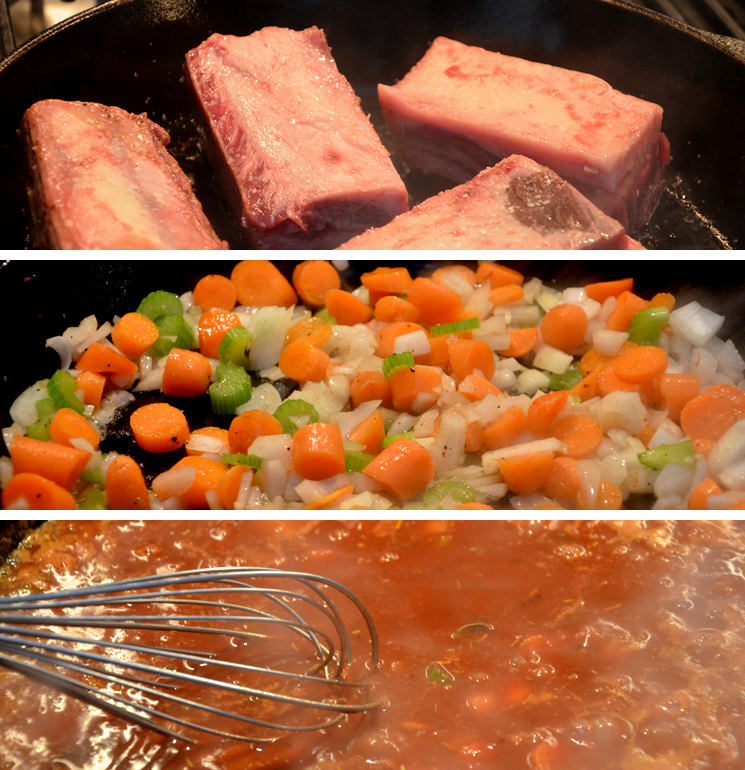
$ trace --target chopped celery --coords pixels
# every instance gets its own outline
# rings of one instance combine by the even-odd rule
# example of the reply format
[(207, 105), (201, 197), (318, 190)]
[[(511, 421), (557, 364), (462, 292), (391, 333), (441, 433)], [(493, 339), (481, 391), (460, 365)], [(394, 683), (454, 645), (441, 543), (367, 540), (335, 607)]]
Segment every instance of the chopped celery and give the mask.
[(336, 319), (332, 316), (327, 308), (323, 307), (315, 313), (315, 317), (324, 318), (328, 319), (333, 325), (336, 325)]
[(655, 470), (659, 470), (671, 463), (679, 464), (691, 468), (695, 467), (696, 461), (692, 439), (687, 439), (678, 443), (661, 445), (652, 450), (644, 452), (638, 454), (638, 458), (641, 464)]
[(251, 398), (252, 386), (251, 377), (242, 367), (229, 363), (218, 366), (216, 371), (217, 381), (210, 385), (209, 392), (213, 411), (218, 414), (225, 415), (235, 414), (236, 409)]
[(483, 638), (484, 634), (494, 630), (494, 626), (488, 623), (474, 622), (463, 626), (451, 635), (451, 638), (455, 639), (464, 638), (473, 639), (475, 636), (478, 639)]
[(167, 314), (156, 319), (155, 323), (159, 330), (160, 336), (151, 348), (152, 353), (159, 357), (166, 356), (174, 348), (188, 350), (192, 348), (195, 342), (195, 338), (190, 326), (186, 321), (183, 315)]
[(584, 377), (580, 371), (571, 369), (562, 374), (558, 374), (554, 373), (550, 374), (548, 386), (549, 390), (570, 390), (580, 383)]
[(427, 666), (426, 673), (426, 678), (430, 681), (446, 685), (454, 683), (455, 679), (454, 677), (443, 664), (438, 661)]
[(162, 316), (167, 315), (179, 315), (183, 314), (183, 307), (177, 294), (161, 290), (150, 293), (145, 297), (137, 308), (137, 312), (155, 321)]
[(78, 510), (107, 510), (107, 503), (105, 495), (100, 489), (94, 488), (88, 493), (78, 505)]
[(47, 388), (50, 397), (57, 409), (66, 408), (70, 408), (82, 414), (85, 410), (84, 404), (80, 400), (75, 394), (78, 387), (75, 377), (68, 372), (63, 370), (57, 370), (48, 381)]
[(430, 330), (430, 336), (433, 337), (462, 332), (480, 328), (480, 319), (476, 316), (469, 318), (454, 322), (432, 326)]
[(237, 453), (231, 454), (223, 454), (222, 459), (223, 463), (231, 465), (243, 465), (259, 470), (262, 464), (262, 458), (256, 456)]
[(361, 472), (375, 457), (374, 455), (360, 451), (347, 451), (345, 455), (345, 470), (348, 472)]
[(429, 488), (423, 495), (423, 502), (426, 507), (430, 509), (436, 509), (441, 508), (442, 502), (448, 497), (461, 503), (467, 503), (474, 502), (475, 498), (474, 490), (467, 483), (456, 481), (445, 481), (437, 484)]
[(49, 440), (49, 435), (48, 426), (57, 410), (53, 401), (49, 397), (35, 402), (36, 410), (39, 417), (37, 422), (27, 427), (26, 435), (37, 440)]
[(394, 354), (387, 356), (384, 362), (382, 371), (387, 380), (389, 379), (393, 372), (399, 369), (409, 367), (413, 367), (415, 363), (413, 355), (411, 352), (404, 352), (402, 353)]
[(320, 417), (318, 412), (313, 405), (301, 399), (288, 399), (280, 405), (274, 413), (274, 417), (279, 421), (285, 434), (294, 435), (300, 426), (292, 418), (301, 418), (306, 417), (308, 423), (318, 422)]
[(670, 315), (666, 307), (651, 307), (637, 312), (632, 318), (629, 327), (629, 340), (641, 346), (658, 346), (660, 334), (668, 323)]
[(385, 448), (389, 446), (397, 440), (402, 439), (414, 440), (414, 431), (406, 431), (408, 432), (403, 432), (386, 436), (382, 440), (382, 447)]
[(231, 363), (246, 369), (249, 367), (249, 358), (247, 350), (249, 345), (253, 339), (253, 335), (249, 332), (247, 328), (242, 326), (237, 326), (228, 330), (219, 345), (218, 354), (221, 363)]
[(90, 483), (104, 483), (104, 478), (100, 468), (90, 470), (84, 469), (80, 476), (81, 479)]

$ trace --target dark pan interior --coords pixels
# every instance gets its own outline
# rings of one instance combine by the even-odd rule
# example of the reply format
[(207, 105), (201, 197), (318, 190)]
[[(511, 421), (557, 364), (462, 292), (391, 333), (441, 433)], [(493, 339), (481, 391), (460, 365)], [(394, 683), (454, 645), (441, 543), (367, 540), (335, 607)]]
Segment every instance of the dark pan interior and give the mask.
[[(745, 158), (741, 133), (745, 120), (745, 61), (730, 48), (662, 17), (603, 0), (377, 0), (112, 0), (104, 5), (61, 24), (23, 46), (0, 65), (0, 96), (3, 106), (0, 122), (0, 239), (5, 249), (22, 249), (27, 243), (23, 173), (16, 132), (24, 110), (36, 100), (49, 97), (96, 101), (143, 113), (165, 126), (172, 135), (171, 150), (187, 172), (217, 232), (235, 247), (245, 247), (233, 217), (227, 211), (197, 142), (190, 99), (181, 69), (185, 53), (214, 32), (244, 35), (268, 25), (302, 28), (316, 24), (325, 30), (340, 70), (350, 80), (386, 143), (387, 139), (377, 104), (376, 84), (396, 82), (421, 56), (436, 35), (444, 35), (506, 53), (597, 74), (622, 91), (660, 103), (665, 109), (664, 129), (672, 143), (673, 160), (668, 170), (663, 201), (651, 223), (638, 235), (647, 247), (659, 249), (707, 249), (738, 248), (745, 240)], [(401, 165), (414, 203), (435, 193), (448, 183), (438, 178), (408, 172)]]

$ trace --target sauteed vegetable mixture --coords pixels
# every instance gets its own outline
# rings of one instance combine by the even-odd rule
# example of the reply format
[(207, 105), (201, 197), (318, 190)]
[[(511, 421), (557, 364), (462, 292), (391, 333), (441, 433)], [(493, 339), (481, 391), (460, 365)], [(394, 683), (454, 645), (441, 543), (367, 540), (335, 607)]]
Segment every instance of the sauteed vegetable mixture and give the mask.
[[(4, 509), (422, 509), (620, 509), (640, 495), (655, 509), (728, 509), (745, 507), (745, 362), (731, 341), (717, 337), (725, 318), (694, 301), (679, 307), (671, 294), (636, 295), (632, 278), (559, 289), (494, 262), (480, 262), (477, 269), (443, 262), (422, 275), (412, 275), (405, 265), (372, 269), (355, 289), (343, 284), (344, 263), (313, 259), (297, 264), (289, 279), (269, 260), (243, 260), (227, 275), (207, 275), (181, 297), (163, 287), (146, 294), (130, 312), (105, 322), (91, 316), (46, 342), (61, 354), (59, 369), (27, 389), (11, 407), (12, 426), (3, 431), (9, 456), (0, 460)], [(107, 430), (125, 419), (132, 452), (106, 450)], [(184, 413), (195, 402), (209, 403), (208, 417), (194, 425)]]

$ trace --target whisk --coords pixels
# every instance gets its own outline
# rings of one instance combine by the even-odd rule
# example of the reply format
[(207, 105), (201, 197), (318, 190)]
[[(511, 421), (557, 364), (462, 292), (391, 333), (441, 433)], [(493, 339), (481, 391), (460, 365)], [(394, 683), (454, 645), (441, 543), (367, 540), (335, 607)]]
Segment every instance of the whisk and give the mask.
[(353, 662), (350, 633), (340, 607), (351, 607), (363, 622), (352, 636), (366, 633), (370, 668), (378, 663), (378, 639), (373, 619), (359, 598), (339, 582), (316, 575), (270, 568), (240, 567), (199, 569), (120, 580), (92, 586), (17, 597), (0, 597), (0, 664), (125, 719), (169, 737), (196, 743), (193, 731), (246, 741), (268, 743), (289, 732), (317, 730), (332, 726), (351, 714), (369, 711), (379, 706), (368, 684), (343, 678)]

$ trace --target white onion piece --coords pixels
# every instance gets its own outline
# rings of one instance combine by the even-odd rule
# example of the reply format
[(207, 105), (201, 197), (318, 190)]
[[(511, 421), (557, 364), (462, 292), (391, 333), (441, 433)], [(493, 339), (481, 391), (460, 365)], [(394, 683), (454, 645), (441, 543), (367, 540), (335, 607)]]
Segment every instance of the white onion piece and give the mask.
[(182, 496), (192, 485), (196, 477), (196, 467), (183, 467), (172, 468), (160, 474), (153, 479), (152, 486), (153, 491), (163, 500), (168, 501), (170, 498)]
[(335, 267), (337, 271), (341, 272), (349, 268), (350, 264), (349, 260), (331, 260), (331, 264)]
[(636, 392), (615, 391), (602, 398), (598, 407), (596, 416), (603, 428), (604, 432), (614, 428), (620, 429), (632, 434), (637, 434), (642, 430), (647, 412), (641, 401), (640, 395)]
[(730, 490), (719, 493), (713, 494), (708, 497), (706, 502), (707, 506), (707, 510), (728, 510), (734, 505), (745, 499), (745, 491), (737, 490)]
[(224, 454), (231, 452), (228, 444), (216, 436), (212, 436), (201, 433), (192, 433), (186, 445), (186, 450), (200, 454), (209, 454), (216, 455), (220, 457)]
[(405, 412), (401, 412), (394, 420), (391, 424), (388, 430), (388, 435), (394, 435), (400, 433), (407, 432), (412, 430), (418, 418), (414, 415)]
[(72, 348), (69, 342), (62, 336), (57, 336), (46, 340), (46, 347), (52, 348), (60, 357), (60, 369), (66, 370), (70, 368), (72, 364)]
[(354, 410), (350, 412), (338, 412), (331, 417), (333, 423), (339, 426), (343, 439), (347, 439), (352, 431), (354, 430), (377, 410), (381, 403), (380, 399), (371, 401), (364, 402)]
[[(265, 461), (278, 460), (282, 465), (288, 472), (292, 466), (291, 451), (292, 437), (287, 434), (277, 434), (279, 435), (262, 436), (258, 436), (251, 445), (251, 454), (260, 458)], [(262, 476), (264, 471), (264, 464), (262, 464)]]
[(205, 496), (207, 504), (210, 510), (224, 510), (222, 505), (221, 505), (218, 492), (214, 489), (211, 489), (206, 492)]
[(285, 308), (271, 306), (259, 308), (252, 314), (247, 325), (253, 336), (249, 349), (249, 356), (252, 370), (261, 370), (266, 369), (277, 364), (279, 360), (293, 315), (293, 308)]
[(426, 355), (432, 351), (431, 344), (427, 333), (423, 330), (418, 330), (410, 333), (401, 335), (396, 338), (394, 345), (394, 353), (399, 354), (406, 352), (410, 352), (414, 356)]
[(694, 347), (689, 356), (687, 371), (690, 374), (700, 377), (701, 381), (701, 388), (704, 389), (712, 384), (718, 365), (716, 358), (704, 348)]
[(350, 484), (350, 476), (346, 473), (342, 473), (331, 477), (327, 479), (315, 481), (306, 479), (295, 485), (295, 490), (302, 501), (306, 505), (314, 502)]
[(464, 303), (464, 311), (473, 313), (480, 318), (486, 318), (493, 306), (489, 299), (491, 287), (488, 283), (479, 286), (473, 290)]
[(745, 458), (730, 465), (719, 474), (719, 479), (726, 488), (732, 490), (745, 490)]
[(158, 390), (162, 389), (164, 371), (164, 367), (158, 367), (149, 372), (143, 379), (141, 379), (133, 389), (134, 392), (142, 392)]
[(681, 336), (696, 346), (703, 347), (718, 333), (724, 323), (725, 317), (703, 307), (698, 302), (694, 301), (682, 307), (677, 308), (670, 313), (669, 323), (675, 334)]
[(553, 438), (549, 438), (526, 442), (521, 444), (490, 451), (484, 453), (482, 457), (482, 464), (485, 473), (498, 473), (498, 462), (500, 459), (511, 458), (544, 452), (563, 452), (566, 448), (565, 444), (557, 439)]
[(262, 462), (261, 472), (258, 477), (260, 489), (268, 496), (272, 498), (282, 495), (287, 482), (288, 470), (282, 460), (278, 459), (269, 459)]
[(252, 410), (262, 410), (273, 414), (282, 403), (282, 399), (276, 388), (270, 383), (262, 383), (252, 390), (252, 394), (250, 399), (236, 409), (236, 414)]
[(707, 344), (705, 349), (714, 356), (717, 362), (717, 370), (735, 382), (742, 379), (745, 373), (745, 361), (733, 342), (730, 340), (724, 341), (716, 337)]
[(113, 344), (103, 339), (108, 336), (113, 328), (111, 323), (107, 321), (91, 334), (81, 343), (77, 347), (75, 352), (78, 356), (82, 353), (95, 342), (103, 341), (107, 343), (109, 347), (116, 349)]
[(629, 335), (628, 332), (614, 331), (606, 329), (601, 329), (593, 334), (592, 339), (593, 345), (601, 356), (614, 357), (618, 355), (623, 345), (628, 339)]
[(533, 364), (535, 368), (558, 374), (564, 374), (573, 362), (573, 357), (562, 351), (543, 343), (538, 346), (534, 357)]
[(436, 477), (449, 470), (460, 466), (465, 462), (466, 420), (465, 415), (454, 409), (448, 409), (441, 416), (439, 432), (432, 443), (430, 450), (434, 463)]
[(667, 418), (657, 429), (648, 443), (648, 449), (653, 449), (661, 445), (677, 443), (684, 440), (686, 437), (682, 429), (675, 423)]
[(0, 488), (4, 487), (10, 480), (13, 474), (13, 467), (12, 462), (9, 457), (4, 456), (0, 456)]
[(581, 491), (581, 498), (587, 511), (595, 508), (597, 504), (597, 498), (599, 491), (601, 479), (601, 463), (596, 460), (581, 459), (577, 461), (576, 469)]
[(668, 463), (659, 473), (653, 483), (654, 492), (659, 499), (674, 496), (682, 500), (689, 494), (694, 475), (694, 469), (682, 465), (677, 463)]
[(36, 383), (25, 389), (11, 404), (9, 412), (12, 422), (17, 423), (25, 428), (33, 424), (38, 421), (39, 417), (36, 407), (36, 402), (49, 397), (46, 385), (47, 379)]
[(729, 467), (745, 459), (745, 418), (736, 423), (716, 442), (708, 458), (709, 466), (713, 475), (717, 478)]

